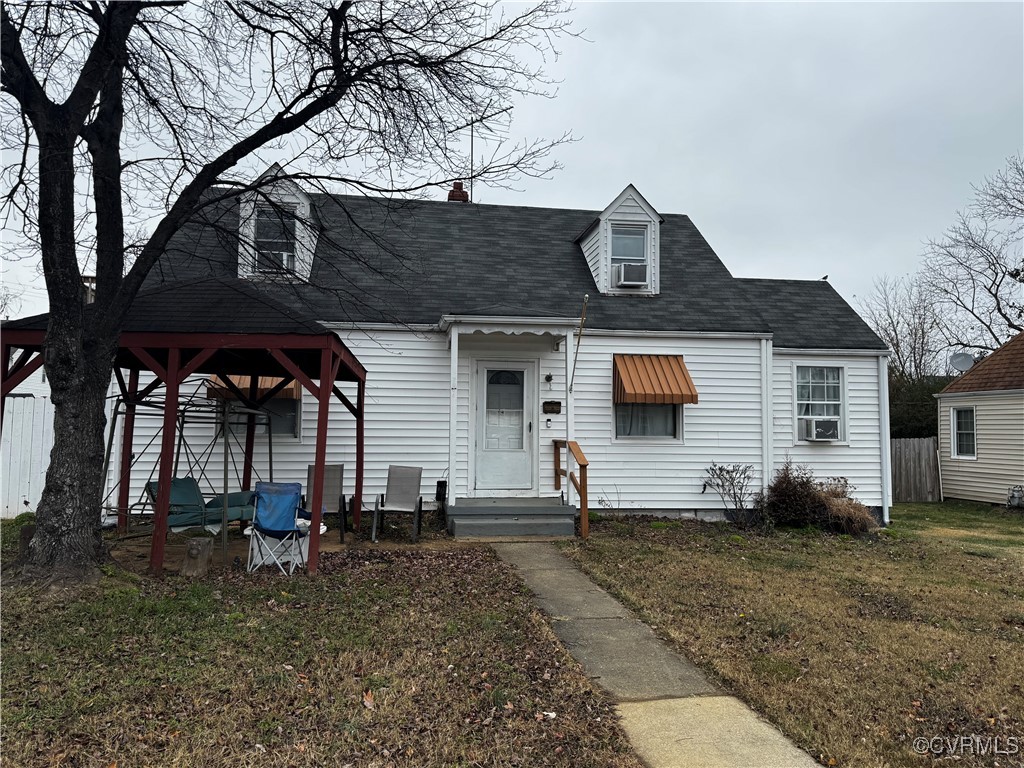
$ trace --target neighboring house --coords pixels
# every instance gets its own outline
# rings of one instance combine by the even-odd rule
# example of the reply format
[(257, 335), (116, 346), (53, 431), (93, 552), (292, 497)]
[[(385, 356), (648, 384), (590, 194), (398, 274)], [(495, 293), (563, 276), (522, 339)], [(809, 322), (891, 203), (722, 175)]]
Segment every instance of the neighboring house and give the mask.
[[(855, 495), (887, 520), (890, 500), (887, 427), (887, 347), (826, 281), (735, 279), (687, 216), (658, 212), (630, 185), (601, 212), (468, 203), (459, 187), (444, 201), (398, 201), (307, 193), (290, 181), (269, 189), (274, 205), (243, 198), (213, 210), (181, 232), (152, 278), (164, 281), (245, 278), (333, 328), (368, 370), (366, 413), (366, 504), (384, 488), (388, 464), (422, 465), (425, 496), (444, 478), (456, 510), (484, 499), (559, 499), (555, 473), (556, 440), (577, 441), (589, 461), (589, 505), (639, 511), (721, 512), (722, 503), (703, 483), (711, 462), (752, 464), (759, 488), (788, 457), (810, 466), (818, 476), (845, 476), (856, 488)], [(300, 399), (278, 399), (272, 452), (276, 479), (304, 481), (309, 452), (303, 435), (315, 412)], [(353, 464), (351, 418), (331, 423), (328, 460)], [(142, 444), (150, 438), (140, 416), (135, 433)]]
[(1024, 334), (1019, 334), (951, 383), (938, 394), (939, 458), (943, 497), (1006, 504), (1009, 487), (1024, 485)]

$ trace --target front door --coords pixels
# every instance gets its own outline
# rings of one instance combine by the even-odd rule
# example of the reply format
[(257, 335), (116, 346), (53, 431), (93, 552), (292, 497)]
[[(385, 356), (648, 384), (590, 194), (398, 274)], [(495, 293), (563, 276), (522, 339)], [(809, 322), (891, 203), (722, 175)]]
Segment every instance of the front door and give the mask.
[(534, 410), (533, 405), (535, 364), (531, 362), (481, 362), (477, 363), (475, 451), (475, 489), (485, 491), (528, 491), (534, 488)]

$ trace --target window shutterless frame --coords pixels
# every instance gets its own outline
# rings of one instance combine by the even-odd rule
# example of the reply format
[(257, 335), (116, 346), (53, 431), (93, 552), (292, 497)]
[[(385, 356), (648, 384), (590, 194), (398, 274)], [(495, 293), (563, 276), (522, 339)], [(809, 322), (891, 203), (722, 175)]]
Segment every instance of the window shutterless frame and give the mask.
[(256, 272), (286, 272), (295, 270), (297, 234), (296, 206), (289, 204), (270, 205), (264, 203), (256, 205), (254, 213), (254, 247), (256, 254)]
[[(620, 414), (619, 407), (630, 407), (630, 404), (617, 404), (612, 400), (611, 405), (611, 432), (613, 441), (655, 443), (678, 442), (682, 443), (684, 438), (684, 406), (680, 404), (672, 404), (673, 412), (672, 416), (674, 428), (674, 434), (670, 435), (644, 434), (619, 434), (619, 420)], [(644, 408), (643, 404), (633, 404), (632, 408)]]
[(977, 460), (977, 435), (976, 410), (974, 406), (952, 406), (949, 412), (950, 438), (950, 459)]
[[(809, 360), (792, 361), (793, 445), (849, 445), (849, 428), (848, 366), (830, 361)], [(816, 441), (805, 438), (802, 422), (807, 424), (809, 430), (812, 419), (839, 419), (839, 440), (832, 441), (826, 440)], [(837, 372), (838, 382), (834, 378), (832, 371)]]

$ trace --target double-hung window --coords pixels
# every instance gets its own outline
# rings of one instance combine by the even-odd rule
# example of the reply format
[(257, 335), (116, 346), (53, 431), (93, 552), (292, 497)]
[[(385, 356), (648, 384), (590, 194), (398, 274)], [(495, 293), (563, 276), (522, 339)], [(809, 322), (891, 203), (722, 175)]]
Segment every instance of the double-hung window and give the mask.
[(975, 409), (971, 407), (951, 408), (951, 436), (952, 458), (976, 458), (977, 451), (976, 438)]
[(611, 258), (612, 264), (646, 262), (646, 246), (647, 228), (642, 226), (626, 226), (612, 225), (612, 241)]
[(845, 439), (845, 431), (843, 421), (843, 371), (842, 367), (816, 366), (797, 366), (796, 371), (796, 395), (798, 439), (804, 441), (837, 441)]
[(611, 287), (635, 288), (647, 285), (650, 281), (648, 257), (648, 229), (642, 226), (611, 225), (611, 246), (610, 261), (612, 276)]
[(262, 204), (256, 206), (255, 219), (256, 272), (269, 272), (295, 271), (296, 232), (295, 206)]

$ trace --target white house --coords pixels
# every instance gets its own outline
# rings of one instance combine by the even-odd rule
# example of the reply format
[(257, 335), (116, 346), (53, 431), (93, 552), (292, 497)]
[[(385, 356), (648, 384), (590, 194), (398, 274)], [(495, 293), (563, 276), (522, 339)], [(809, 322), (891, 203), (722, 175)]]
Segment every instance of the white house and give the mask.
[[(289, 181), (269, 190), (270, 200), (241, 199), (210, 211), (179, 234), (153, 279), (173, 281), (215, 276), (248, 280), (335, 330), (368, 370), (366, 403), (366, 500), (383, 490), (389, 463), (423, 466), (424, 494), (432, 497), (436, 481), (445, 480), (454, 512), (488, 509), (497, 516), (563, 499), (554, 470), (569, 460), (560, 441), (575, 441), (588, 459), (589, 506), (639, 511), (718, 512), (723, 504), (703, 483), (711, 462), (752, 464), (762, 485), (789, 456), (823, 476), (845, 476), (855, 485), (857, 497), (887, 521), (890, 499), (887, 410), (886, 346), (827, 282), (734, 278), (687, 216), (660, 213), (630, 184), (601, 211), (472, 204), (458, 188), (444, 201), (399, 201), (307, 193)], [(296, 389), (274, 402), (274, 479), (305, 481), (309, 452), (306, 434), (316, 415)], [(332, 421), (327, 460), (352, 465), (352, 419)], [(141, 446), (159, 424), (140, 415), (135, 430)], [(192, 434), (199, 444), (214, 426), (197, 424)], [(141, 458), (137, 483), (146, 479), (146, 460)], [(220, 477), (216, 454), (209, 474)], [(222, 234), (237, 231), (234, 243)]]

